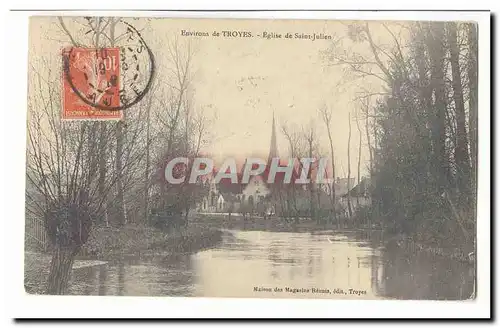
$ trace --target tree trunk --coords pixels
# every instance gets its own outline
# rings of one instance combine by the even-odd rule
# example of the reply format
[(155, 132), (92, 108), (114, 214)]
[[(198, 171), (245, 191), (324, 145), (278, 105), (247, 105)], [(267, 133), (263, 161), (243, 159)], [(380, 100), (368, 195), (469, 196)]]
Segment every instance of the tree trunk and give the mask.
[(347, 197), (348, 215), (350, 219), (352, 216), (352, 210), (350, 198), (350, 180), (351, 176), (350, 161), (350, 152), (351, 132), (351, 126), (350, 113), (348, 113), (348, 143), (347, 147), (348, 163), (347, 192)]
[(149, 184), (150, 174), (150, 120), (151, 100), (147, 107), (146, 128), (146, 155), (145, 153), (146, 158), (144, 180), (144, 197), (143, 201), (144, 213), (144, 218), (145, 222), (149, 222), (149, 188), (150, 182)]
[(187, 206), (186, 206), (185, 210), (184, 219), (183, 226), (186, 227), (188, 226), (189, 218), (188, 219), (190, 207), (189, 205)]
[[(374, 163), (373, 167), (377, 167), (378, 165), (378, 159), (380, 155), (377, 151), (379, 143), (379, 136), (377, 128), (377, 123), (375, 119), (374, 120), (372, 124), (373, 134), (373, 159)], [(372, 204), (374, 204), (374, 208), (375, 214), (376, 217), (380, 217), (381, 201), (382, 201), (379, 192), (372, 192)], [(376, 181), (372, 181), (372, 183), (376, 183)], [(374, 174), (372, 174), (373, 178)], [(383, 223), (383, 221), (380, 222)], [(374, 190), (376, 189), (371, 189)]]
[[(104, 217), (103, 219), (99, 219), (100, 223), (105, 222), (106, 226), (110, 225), (109, 224), (108, 215), (108, 206), (107, 202), (105, 181), (106, 177), (106, 158), (107, 136), (107, 127), (105, 122), (99, 122), (99, 171), (98, 186), (100, 199), (102, 200)], [(95, 36), (95, 48), (100, 50), (100, 36), (103, 31), (100, 28), (102, 18), (98, 17), (96, 19), (97, 23), (96, 24), (97, 26)], [(110, 18), (110, 34), (112, 38), (112, 42), (111, 46), (113, 46), (114, 34), (114, 25), (113, 18)]]
[(446, 89), (444, 77), (444, 62), (445, 58), (444, 37), (444, 22), (432, 22), (430, 25), (427, 37), (427, 45), (431, 60), (431, 79), (430, 83), (435, 96), (432, 119), (432, 126), (431, 126), (433, 145), (433, 161), (432, 161), (434, 176), (437, 182), (437, 192), (440, 196), (444, 190), (448, 185), (448, 160), (446, 156), (445, 141), (445, 122), (446, 100)]
[[(369, 124), (369, 109), (370, 107), (369, 98), (366, 98), (365, 111), (365, 125), (367, 144), (369, 152), (369, 174), (370, 180), (368, 186), (373, 186), (374, 181), (373, 162), (373, 151), (371, 143)], [(373, 197), (374, 199), (374, 196), (372, 192), (373, 188), (370, 188), (367, 192), (372, 201), (372, 205), (375, 203)], [(372, 217), (370, 217), (368, 223), (371, 230), (372, 224)]]
[(332, 181), (330, 193), (331, 194), (332, 214), (333, 216), (332, 218), (335, 222), (336, 218), (336, 213), (335, 204), (336, 200), (335, 187), (335, 180), (336, 176), (335, 171), (335, 159), (334, 154), (333, 141), (330, 126), (330, 120), (326, 118), (325, 119), (325, 124), (326, 124), (329, 141), (330, 151), (331, 155), (332, 169)]
[(122, 121), (117, 122), (116, 129), (116, 158), (115, 165), (117, 177), (116, 184), (117, 191), (116, 204), (116, 224), (119, 226), (125, 225), (126, 221), (124, 203), (123, 178), (123, 170), (122, 159), (123, 155), (124, 135), (124, 117)]
[[(315, 220), (315, 213), (314, 194), (314, 186), (312, 176), (312, 174), (308, 173), (310, 177), (309, 188), (310, 213), (311, 219)], [(309, 153), (309, 158), (312, 158), (312, 146), (313, 148), (312, 141), (312, 137), (309, 141), (309, 150), (308, 155)], [(312, 165), (309, 170), (309, 172), (312, 172)]]
[(369, 100), (367, 97), (365, 107), (365, 125), (367, 144), (369, 152), (369, 161), (370, 177), (372, 183), (373, 181), (373, 151), (371, 143), (370, 135), (369, 122)]
[[(359, 189), (360, 181), (360, 177), (361, 157), (362, 137), (362, 133), (361, 128), (359, 122), (359, 117), (356, 117), (356, 121), (357, 129), (359, 134), (358, 153), (357, 175), (357, 178), (358, 182), (357, 183)], [(357, 207), (359, 207), (359, 197), (356, 197)]]
[(477, 170), (477, 144), (478, 136), (477, 132), (478, 116), (478, 76), (477, 72), (478, 66), (477, 57), (478, 53), (476, 24), (472, 23), (468, 23), (468, 40), (469, 50), (468, 63), (469, 97), (469, 137), (471, 156), (471, 185), (472, 195), (475, 195), (476, 190)]
[[(123, 157), (123, 150), (125, 134), (125, 123), (126, 117), (124, 111), (123, 115), (123, 119), (116, 123), (116, 158), (115, 165), (117, 177), (116, 184), (117, 191), (116, 208), (116, 222), (118, 226), (120, 226), (126, 223), (126, 212), (124, 199), (123, 180), (123, 167), (122, 163)], [(113, 18), (110, 18), (110, 33), (109, 37), (110, 41), (110, 46), (114, 48), (115, 40), (115, 27), (116, 23)]]
[(108, 206), (107, 201), (105, 181), (106, 177), (106, 148), (107, 144), (106, 140), (107, 136), (106, 134), (107, 130), (106, 122), (99, 122), (100, 126), (99, 141), (99, 176), (98, 181), (99, 197), (103, 203), (103, 207), (104, 219), (100, 218), (99, 220), (100, 224), (104, 222), (109, 227), (108, 212)]
[(432, 159), (433, 159), (432, 144), (432, 130), (434, 115), (432, 103), (433, 92), (428, 75), (427, 61), (429, 56), (425, 51), (425, 46), (426, 34), (423, 32), (421, 24), (419, 24), (419, 29), (415, 36), (415, 59), (418, 72), (418, 89), (420, 104), (420, 114), (425, 127), (421, 128), (422, 142), (421, 148), (422, 146), (421, 156), (425, 156), (425, 173), (420, 178), (422, 181), (422, 185), (428, 187), (433, 185), (434, 183), (428, 179), (428, 173), (433, 174), (434, 169)]
[[(159, 205), (162, 210), (164, 210), (166, 205), (167, 189), (167, 184), (163, 177), (164, 173), (164, 170), (160, 170), (160, 175), (159, 179), (160, 183), (160, 198)], [(179, 115), (177, 111), (175, 116), (170, 127), (169, 136), (168, 135), (166, 154), (168, 160), (170, 160), (174, 136), (174, 130), (177, 125), (178, 115)], [(212, 200), (210, 197), (209, 203), (210, 201), (210, 205), (212, 205)]]
[(466, 125), (465, 107), (464, 102), (459, 59), (459, 49), (457, 43), (457, 28), (456, 23), (452, 22), (447, 24), (447, 36), (450, 53), (450, 59), (452, 71), (452, 79), (453, 97), (455, 105), (456, 125), (457, 123), (456, 132), (455, 160), (458, 168), (457, 180), (460, 193), (460, 197), (462, 201), (468, 202), (470, 191), (470, 162), (468, 153), (469, 149), (467, 136)]
[(78, 252), (78, 248), (63, 248), (60, 246), (54, 246), (47, 286), (47, 294), (52, 295), (62, 295), (67, 294), (68, 288), (68, 284), (71, 274), (72, 267), (76, 253)]

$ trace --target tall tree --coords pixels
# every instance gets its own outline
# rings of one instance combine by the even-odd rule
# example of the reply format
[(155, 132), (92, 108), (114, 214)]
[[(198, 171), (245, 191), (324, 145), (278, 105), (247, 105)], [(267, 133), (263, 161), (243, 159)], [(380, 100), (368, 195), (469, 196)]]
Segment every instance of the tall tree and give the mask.
[(368, 97), (367, 96), (362, 104), (363, 111), (365, 116), (365, 132), (369, 154), (369, 170), (370, 178), (372, 178), (373, 172), (373, 150), (371, 142), (371, 133), (369, 116), (370, 104), (370, 98)]
[[(356, 124), (358, 132), (359, 137), (358, 150), (358, 154), (357, 173), (357, 182), (358, 188), (360, 188), (361, 176), (361, 158), (362, 150), (362, 133), (360, 125), (360, 119), (359, 110), (357, 110), (356, 115)], [(359, 199), (357, 196), (357, 204), (355, 205), (359, 206)]]
[(348, 114), (348, 132), (347, 151), (347, 155), (348, 165), (347, 163), (348, 168), (347, 185), (347, 201), (348, 213), (350, 219), (352, 217), (351, 196), (350, 198), (351, 180), (351, 162), (350, 153), (351, 133), (351, 120), (350, 111)]
[(150, 165), (151, 158), (150, 154), (151, 146), (151, 117), (152, 97), (150, 97), (149, 100), (146, 111), (146, 127), (145, 156), (144, 183), (144, 191), (143, 208), (144, 212), (143, 215), (146, 221), (148, 221), (149, 215), (149, 202), (150, 182), (151, 178)]
[[(106, 175), (104, 195), (100, 192), (99, 177), (97, 168), (99, 161), (98, 149), (100, 142), (96, 137), (98, 133), (97, 125), (92, 122), (62, 122), (59, 115), (61, 111), (59, 102), (55, 101), (59, 95), (58, 84), (59, 80), (51, 75), (50, 65), (41, 63), (36, 66), (46, 71), (34, 70), (30, 72), (30, 81), (36, 81), (35, 85), (30, 85), (28, 108), (27, 178), (31, 185), (36, 187), (34, 191), (27, 192), (28, 199), (36, 199), (36, 202), (30, 202), (29, 213), (44, 218), (46, 230), (52, 245), (52, 257), (47, 286), (47, 294), (67, 294), (68, 283), (75, 255), (87, 241), (93, 224), (97, 218), (103, 215), (103, 208), (110, 192), (116, 183), (115, 175)], [(126, 165), (136, 165), (132, 160)]]
[(428, 24), (427, 29), (426, 43), (430, 58), (431, 71), (430, 86), (434, 96), (433, 110), (431, 118), (431, 134), (433, 142), (433, 159), (432, 163), (438, 183), (437, 187), (438, 195), (442, 193), (448, 186), (449, 170), (445, 142), (445, 118), (447, 106), (446, 95), (446, 89), (444, 71), (445, 51), (444, 26), (444, 22), (433, 22)]
[(320, 109), (320, 114), (327, 129), (327, 131), (329, 142), (330, 151), (331, 159), (332, 171), (331, 175), (332, 181), (331, 185), (329, 186), (330, 192), (330, 196), (332, 208), (332, 219), (336, 221), (336, 209), (335, 202), (336, 204), (335, 181), (336, 176), (335, 171), (335, 158), (334, 151), (332, 134), (331, 127), (332, 111), (325, 106)]
[[(469, 212), (467, 198), (474, 200), (472, 193), (467, 194), (467, 186), (473, 186), (476, 148), (477, 102), (477, 33), (473, 24), (446, 24), (442, 22), (420, 22), (404, 24), (379, 24), (387, 31), (387, 35), (393, 42), (390, 46), (378, 44), (371, 33), (370, 24), (349, 24), (347, 30), (348, 37), (341, 42), (350, 42), (351, 51), (334, 51), (350, 47), (337, 44), (329, 50), (327, 58), (329, 65), (342, 65), (348, 68), (349, 78), (353, 73), (359, 78), (382, 81), (387, 92), (379, 95), (373, 110), (373, 127), (371, 133), (373, 137), (372, 196), (374, 210), (388, 225), (383, 224), (394, 232), (410, 234), (427, 240), (434, 238), (440, 242), (459, 241), (466, 249), (471, 243), (475, 217)], [(376, 95), (365, 91), (365, 97)], [(465, 105), (465, 98), (469, 101), (469, 109)], [(364, 52), (358, 51), (364, 45)]]
[[(314, 158), (316, 138), (315, 130), (312, 121), (307, 128), (303, 129), (303, 136), (306, 143), (307, 149), (307, 154), (310, 159)], [(309, 212), (312, 219), (316, 218), (319, 222), (319, 215), (317, 218), (315, 195), (316, 191), (316, 187), (312, 176), (313, 166), (317, 163), (312, 163), (310, 169), (308, 173), (309, 180), (308, 190), (309, 188), (309, 202), (310, 208)]]
[(467, 202), (470, 197), (470, 170), (469, 147), (468, 137), (466, 129), (466, 118), (465, 109), (460, 66), (459, 60), (460, 52), (457, 43), (457, 23), (450, 21), (447, 25), (447, 42), (449, 47), (452, 76), (452, 83), (454, 105), (456, 121), (456, 145), (454, 151), (454, 155), (457, 168), (457, 182), (462, 200)]
[[(165, 85), (167, 89), (163, 91), (167, 94), (166, 99), (161, 101), (161, 110), (157, 112), (156, 116), (159, 122), (166, 131), (166, 149), (161, 152), (161, 157), (160, 162), (164, 162), (166, 158), (170, 158), (174, 152), (175, 148), (179, 145), (178, 140), (179, 136), (183, 136), (182, 129), (182, 121), (184, 114), (187, 94), (190, 87), (192, 76), (192, 58), (194, 53), (191, 44), (187, 43), (184, 48), (179, 42), (177, 38), (166, 44), (167, 53), (166, 57), (168, 64), (172, 66), (171, 75), (165, 77)], [(166, 184), (160, 183), (160, 207), (166, 207), (167, 188)], [(162, 170), (159, 170), (160, 177), (163, 173)], [(159, 177), (160, 182), (163, 179)]]
[(476, 192), (477, 168), (477, 149), (478, 135), (477, 131), (478, 117), (478, 59), (478, 52), (477, 28), (475, 23), (466, 23), (467, 30), (468, 56), (467, 65), (467, 69), (469, 93), (469, 134), (472, 172), (471, 177), (471, 187), (474, 193)]
[[(281, 186), (278, 191), (278, 195), (282, 209), (282, 216), (285, 212), (285, 217), (288, 216), (295, 217), (295, 223), (299, 223), (299, 212), (297, 206), (296, 191), (296, 186), (293, 182), (292, 184), (285, 184)], [(293, 126), (290, 126), (285, 123), (282, 123), (281, 130), (285, 138), (288, 143), (289, 153), (289, 158), (293, 158), (299, 160), (301, 156), (301, 149), (305, 149), (305, 145), (303, 145), (303, 136), (297, 128)]]

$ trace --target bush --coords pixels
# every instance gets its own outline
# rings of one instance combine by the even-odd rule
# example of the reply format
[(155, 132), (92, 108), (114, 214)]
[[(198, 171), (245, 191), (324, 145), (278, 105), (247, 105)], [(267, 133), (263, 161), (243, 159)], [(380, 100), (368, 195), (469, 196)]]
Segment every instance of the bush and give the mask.
[(359, 207), (355, 210), (354, 217), (356, 221), (360, 224), (364, 224), (373, 223), (372, 221), (373, 215), (372, 208), (369, 206), (365, 206), (363, 207)]

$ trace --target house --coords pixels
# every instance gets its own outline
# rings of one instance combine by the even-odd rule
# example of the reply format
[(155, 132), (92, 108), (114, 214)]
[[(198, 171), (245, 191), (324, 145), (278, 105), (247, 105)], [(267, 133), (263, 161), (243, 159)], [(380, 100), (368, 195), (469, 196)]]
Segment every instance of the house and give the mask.
[(356, 179), (354, 178), (349, 178), (351, 179), (337, 177), (335, 183), (335, 190), (336, 198), (338, 199), (349, 191), (349, 189), (353, 188), (356, 184)]
[(341, 195), (340, 203), (347, 209), (348, 203), (348, 199), (349, 199), (351, 206), (353, 210), (357, 208), (371, 205), (371, 199), (370, 190), (371, 186), (369, 178), (362, 178), (360, 182), (349, 191)]
[(249, 183), (244, 186), (241, 194), (243, 202), (247, 202), (250, 205), (254, 204), (261, 203), (265, 200), (270, 193), (270, 189), (268, 188), (267, 184), (261, 176), (252, 176), (249, 181)]
[[(348, 192), (349, 189), (353, 188), (356, 184), (356, 179), (351, 177), (348, 181), (348, 178), (343, 178), (337, 177), (334, 184), (333, 185), (335, 189), (335, 195), (336, 201), (339, 201), (340, 197)], [(332, 184), (331, 184), (324, 183), (319, 185), (319, 187), (323, 193), (327, 195), (331, 195)]]
[(216, 212), (221, 212), (225, 210), (226, 208), (226, 201), (224, 197), (221, 193), (219, 193), (217, 198), (216, 205)]

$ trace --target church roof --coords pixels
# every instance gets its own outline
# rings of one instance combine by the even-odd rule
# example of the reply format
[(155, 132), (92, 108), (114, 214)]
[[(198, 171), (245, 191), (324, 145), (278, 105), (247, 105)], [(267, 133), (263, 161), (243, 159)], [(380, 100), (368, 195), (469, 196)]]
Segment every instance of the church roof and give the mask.
[(224, 178), (220, 180), (218, 187), (220, 192), (223, 193), (229, 193), (238, 194), (242, 192), (244, 186), (241, 181), (242, 181), (242, 175), (241, 173), (237, 173), (238, 183), (232, 183), (231, 179), (229, 178)]
[(276, 158), (278, 157), (277, 140), (276, 134), (275, 119), (274, 113), (273, 111), (272, 129), (271, 134), (270, 149), (268, 159), (269, 162), (272, 158)]
[(363, 178), (358, 185), (357, 185), (350, 190), (341, 197), (346, 197), (348, 194), (352, 197), (361, 197), (367, 195), (370, 191), (370, 183), (369, 179), (365, 178)]
[[(270, 165), (267, 165), (265, 170), (262, 174), (263, 179), (268, 185), (281, 186), (285, 185), (285, 181), (286, 173), (284, 172), (277, 172), (275, 176), (274, 182), (270, 183), (267, 182), (270, 174)], [(295, 184), (295, 182), (300, 176), (300, 172), (298, 167), (294, 166), (290, 180), (288, 184)], [(279, 159), (278, 167), (287, 167), (288, 165), (288, 161), (283, 159)]]

